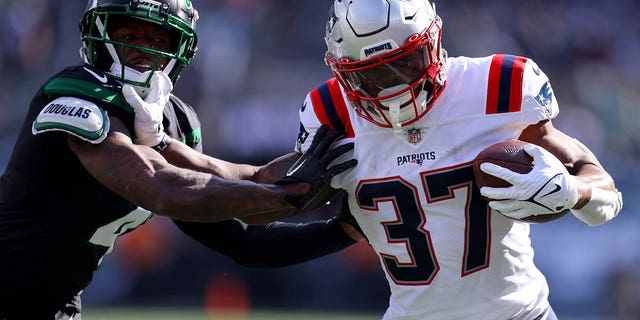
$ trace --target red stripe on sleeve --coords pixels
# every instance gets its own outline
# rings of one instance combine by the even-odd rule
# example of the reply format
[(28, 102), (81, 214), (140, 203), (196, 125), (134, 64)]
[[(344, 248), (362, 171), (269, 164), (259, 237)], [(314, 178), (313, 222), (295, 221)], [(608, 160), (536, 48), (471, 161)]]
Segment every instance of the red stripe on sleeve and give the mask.
[(329, 91), (330, 91), (332, 100), (336, 109), (336, 111), (345, 129), (345, 133), (347, 138), (351, 138), (356, 137), (351, 123), (346, 104), (341, 91), (339, 82), (336, 78), (332, 78), (332, 79), (328, 81)]
[(498, 104), (498, 100), (500, 85), (500, 77), (504, 55), (500, 53), (499, 55), (495, 55), (492, 59), (489, 72), (488, 84), (487, 93), (486, 110), (486, 114), (493, 114), (497, 113)]
[(509, 112), (516, 112), (521, 110), (522, 100), (522, 91), (524, 72), (525, 65), (527, 61), (527, 58), (516, 56), (514, 62), (511, 78), (509, 108)]
[(327, 115), (323, 104), (321, 99), (320, 96), (318, 88), (316, 88), (311, 91), (310, 95), (312, 104), (313, 104), (314, 111), (319, 121), (323, 124), (327, 124), (332, 130), (335, 129), (332, 124)]

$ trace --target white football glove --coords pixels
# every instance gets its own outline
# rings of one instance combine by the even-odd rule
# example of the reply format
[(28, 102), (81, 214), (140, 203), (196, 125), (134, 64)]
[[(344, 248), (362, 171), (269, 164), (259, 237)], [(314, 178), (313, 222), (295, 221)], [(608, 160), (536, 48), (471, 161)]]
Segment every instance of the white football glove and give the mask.
[(127, 84), (123, 86), (122, 91), (126, 100), (133, 108), (135, 112), (135, 119), (134, 128), (137, 138), (135, 142), (146, 146), (153, 147), (161, 143), (167, 134), (163, 130), (163, 111), (165, 106), (169, 101), (170, 94), (173, 88), (173, 85), (169, 77), (164, 72), (154, 72), (151, 80), (149, 93), (143, 99), (133, 86)]
[(545, 149), (533, 144), (528, 144), (522, 149), (533, 157), (534, 166), (529, 173), (521, 174), (491, 163), (483, 163), (480, 168), (484, 172), (508, 182), (513, 186), (500, 188), (488, 187), (482, 187), (480, 191), (483, 196), (494, 200), (489, 202), (489, 206), (502, 214), (515, 219), (520, 219), (532, 215), (553, 214), (573, 207), (577, 202), (579, 197), (576, 179), (566, 169), (559, 159)]

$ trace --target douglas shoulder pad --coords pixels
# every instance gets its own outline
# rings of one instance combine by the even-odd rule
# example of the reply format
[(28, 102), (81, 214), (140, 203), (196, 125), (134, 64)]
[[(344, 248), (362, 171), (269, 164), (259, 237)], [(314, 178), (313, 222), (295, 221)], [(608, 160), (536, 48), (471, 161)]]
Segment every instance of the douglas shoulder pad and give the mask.
[(94, 144), (98, 144), (104, 140), (108, 134), (110, 123), (106, 112), (95, 104), (89, 101), (72, 97), (60, 97), (46, 105), (33, 122), (32, 131), (34, 135), (49, 131), (62, 131), (76, 136), (84, 140)]

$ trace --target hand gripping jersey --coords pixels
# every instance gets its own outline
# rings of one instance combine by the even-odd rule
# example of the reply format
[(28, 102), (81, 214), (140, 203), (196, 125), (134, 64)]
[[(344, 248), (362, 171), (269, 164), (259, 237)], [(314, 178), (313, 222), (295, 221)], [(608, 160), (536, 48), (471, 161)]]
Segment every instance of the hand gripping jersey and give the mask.
[[(134, 113), (121, 94), (120, 84), (105, 77), (103, 73), (86, 65), (69, 68), (49, 79), (33, 99), (7, 168), (1, 179), (0, 192), (0, 311), (28, 301), (18, 301), (22, 298), (39, 298), (38, 303), (70, 301), (90, 282), (94, 271), (98, 268), (105, 254), (112, 250), (116, 237), (134, 229), (149, 219), (152, 214), (110, 191), (95, 180), (84, 168), (67, 144), (67, 134), (72, 134), (92, 143), (100, 143), (109, 131), (109, 116), (118, 117), (133, 133)], [(200, 125), (192, 108), (172, 95), (170, 104), (165, 107), (164, 128), (169, 135), (201, 152)]]
[(390, 129), (377, 126), (356, 115), (334, 77), (309, 93), (300, 112), (301, 128), (296, 150), (302, 152), (308, 148), (315, 131), (321, 123), (346, 130), (348, 139), (355, 142), (354, 156), (359, 162), (355, 168), (334, 178), (332, 186), (347, 190), (350, 209), (377, 254), (391, 289), (391, 297), (384, 319), (406, 320), (471, 319), (532, 319), (542, 314), (548, 307), (548, 287), (544, 277), (534, 264), (528, 224), (514, 222), (491, 210), (475, 186), (471, 160), (484, 148), (496, 142), (519, 137), (523, 129), (542, 120), (554, 118), (558, 112), (558, 106), (547, 77), (530, 59), (510, 55), (495, 55), (481, 58), (448, 58), (448, 81), (445, 89), (431, 110), (421, 119), (397, 134)]

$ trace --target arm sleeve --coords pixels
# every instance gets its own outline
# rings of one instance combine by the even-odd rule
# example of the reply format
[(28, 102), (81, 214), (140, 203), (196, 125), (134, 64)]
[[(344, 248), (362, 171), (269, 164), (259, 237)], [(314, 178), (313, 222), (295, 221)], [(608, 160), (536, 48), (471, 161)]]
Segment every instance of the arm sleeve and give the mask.
[(232, 259), (239, 264), (248, 267), (274, 268), (292, 265), (304, 262), (339, 251), (355, 243), (342, 229), (338, 220), (333, 219), (303, 223), (275, 222), (263, 225), (248, 225), (238, 220), (229, 220), (213, 223), (174, 221), (179, 228), (192, 238), (206, 246)]
[(533, 60), (528, 59), (523, 72), (522, 103), (522, 107), (525, 123), (532, 124), (543, 120), (554, 119), (559, 113), (559, 105), (548, 77), (538, 66)]

